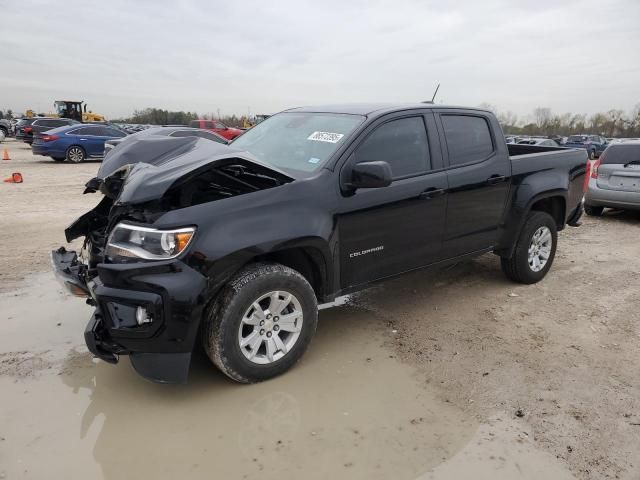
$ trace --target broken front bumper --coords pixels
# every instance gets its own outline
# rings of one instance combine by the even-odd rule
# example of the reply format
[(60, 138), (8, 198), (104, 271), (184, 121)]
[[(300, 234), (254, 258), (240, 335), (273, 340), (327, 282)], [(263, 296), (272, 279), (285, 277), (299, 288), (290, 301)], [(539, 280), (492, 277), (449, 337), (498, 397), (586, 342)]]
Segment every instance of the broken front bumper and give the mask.
[(85, 330), (85, 341), (89, 350), (97, 357), (110, 363), (118, 363), (119, 355), (128, 354), (137, 372), (147, 379), (165, 383), (186, 383), (192, 351), (196, 340), (206, 296), (205, 291), (207, 283), (205, 277), (178, 260), (158, 262), (123, 264), (100, 264), (90, 273), (88, 266), (80, 262), (76, 253), (61, 248), (51, 253), (52, 264), (57, 277), (73, 295), (87, 297), (87, 302), (97, 307)]

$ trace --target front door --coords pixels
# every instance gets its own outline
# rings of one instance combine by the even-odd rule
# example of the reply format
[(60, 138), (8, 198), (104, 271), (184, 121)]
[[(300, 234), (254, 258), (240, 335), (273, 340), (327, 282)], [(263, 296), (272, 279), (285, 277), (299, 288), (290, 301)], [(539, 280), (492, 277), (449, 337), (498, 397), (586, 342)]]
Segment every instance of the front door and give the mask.
[(439, 148), (435, 155), (429, 145), (437, 145), (437, 139), (430, 143), (425, 124), (433, 125), (433, 116), (413, 115), (383, 120), (370, 130), (351, 156), (345, 168), (354, 163), (369, 161), (386, 161), (392, 167), (393, 183), (387, 187), (371, 189), (359, 189), (353, 195), (343, 198), (338, 219), (341, 283), (343, 289), (390, 276), (429, 264), (439, 259), (442, 237), (444, 231), (447, 197), (447, 180), (445, 171), (434, 171), (434, 165), (439, 166), (441, 159)]

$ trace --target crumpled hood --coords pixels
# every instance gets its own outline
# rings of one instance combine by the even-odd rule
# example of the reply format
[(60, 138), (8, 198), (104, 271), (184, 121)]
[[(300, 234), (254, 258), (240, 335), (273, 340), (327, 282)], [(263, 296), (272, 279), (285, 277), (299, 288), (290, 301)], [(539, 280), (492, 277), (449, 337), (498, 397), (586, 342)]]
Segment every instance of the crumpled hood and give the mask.
[(149, 136), (138, 138), (130, 137), (106, 156), (98, 172), (94, 185), (87, 185), (90, 189), (109, 181), (110, 177), (124, 177), (124, 182), (120, 189), (116, 200), (116, 204), (132, 204), (145, 202), (160, 198), (172, 185), (185, 176), (202, 168), (209, 168), (216, 165), (237, 164), (249, 166), (267, 175), (283, 177), (290, 181), (291, 177), (285, 173), (269, 165), (264, 164), (248, 153), (216, 142), (196, 137), (178, 137)]

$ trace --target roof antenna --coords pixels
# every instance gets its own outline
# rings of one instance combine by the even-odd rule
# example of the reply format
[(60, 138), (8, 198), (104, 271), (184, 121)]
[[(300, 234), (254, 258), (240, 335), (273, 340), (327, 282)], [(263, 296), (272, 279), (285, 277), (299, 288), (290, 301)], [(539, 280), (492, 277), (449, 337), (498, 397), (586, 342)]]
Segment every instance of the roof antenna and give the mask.
[(434, 101), (440, 87), (440, 83), (439, 82), (435, 90), (431, 100), (429, 101), (424, 101), (421, 103), (430, 104), (434, 104)]

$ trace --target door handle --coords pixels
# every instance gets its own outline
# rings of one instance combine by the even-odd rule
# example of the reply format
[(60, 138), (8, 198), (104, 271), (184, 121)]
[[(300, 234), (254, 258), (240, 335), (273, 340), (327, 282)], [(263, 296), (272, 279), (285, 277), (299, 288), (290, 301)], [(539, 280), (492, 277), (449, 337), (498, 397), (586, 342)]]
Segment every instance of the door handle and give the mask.
[(445, 191), (444, 189), (440, 189), (433, 187), (431, 187), (419, 194), (418, 198), (423, 199), (431, 199), (442, 195), (446, 192)]
[(493, 175), (487, 179), (486, 182), (490, 185), (494, 185), (505, 181), (508, 178), (505, 176), (497, 175)]

